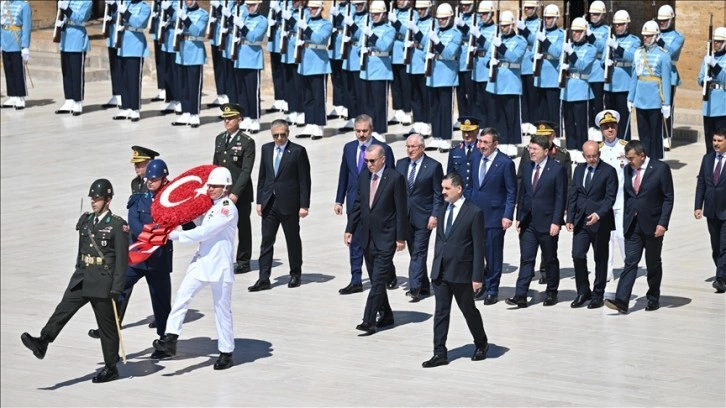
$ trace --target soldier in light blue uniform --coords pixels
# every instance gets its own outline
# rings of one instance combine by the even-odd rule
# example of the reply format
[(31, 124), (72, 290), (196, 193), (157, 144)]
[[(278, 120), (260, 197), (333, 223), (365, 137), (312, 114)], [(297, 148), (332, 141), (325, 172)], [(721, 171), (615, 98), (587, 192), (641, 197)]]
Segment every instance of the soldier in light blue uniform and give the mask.
[(490, 63), (497, 66), (495, 78), (487, 83), (487, 92), (492, 95), (492, 102), (489, 107), (488, 118), (491, 125), (499, 130), (499, 150), (511, 157), (517, 157), (517, 147), (521, 142), (521, 132), (520, 97), (522, 93), (521, 66), (526, 50), (527, 42), (525, 38), (516, 34), (515, 29), (515, 18), (512, 12), (507, 10), (500, 13), (501, 37), (493, 37), (492, 41), (496, 54), (490, 56)]
[(411, 80), (405, 63), (404, 48), (404, 43), (408, 30), (407, 26), (409, 20), (417, 21), (418, 16), (413, 7), (412, 0), (395, 0), (396, 7), (388, 13), (388, 20), (395, 31), (395, 37), (392, 54), (392, 63), (393, 79), (391, 83), (391, 97), (394, 114), (392, 119), (388, 121), (388, 125), (402, 124), (407, 126), (411, 124), (412, 118), (411, 95)]
[(432, 139), (427, 146), (426, 150), (437, 149), (442, 153), (448, 152), (452, 147), (451, 142), (453, 131), (452, 123), (453, 113), (453, 92), (455, 87), (459, 85), (458, 79), (459, 63), (461, 52), (462, 33), (454, 26), (454, 15), (452, 7), (447, 3), (442, 3), (437, 7), (436, 16), (438, 28), (428, 33), (428, 39), (432, 44), (432, 55), (427, 56), (433, 60), (433, 64), (430, 76), (426, 77), (426, 85), (429, 89), (429, 97), (428, 101), (430, 117)]
[(159, 40), (158, 35), (159, 23), (161, 15), (161, 6), (162, 0), (152, 0), (152, 11), (149, 25), (150, 35), (153, 41), (154, 49), (155, 68), (157, 80), (157, 95), (150, 99), (153, 102), (163, 102), (166, 98), (164, 86), (165, 82), (164, 76), (163, 55), (161, 49), (161, 43)]
[(352, 15), (344, 17), (344, 24), (347, 26), (348, 38), (343, 38), (343, 44), (348, 40), (347, 58), (343, 60), (342, 68), (345, 76), (345, 87), (347, 90), (347, 97), (345, 105), (347, 109), (349, 119), (340, 130), (343, 131), (349, 131), (354, 129), (354, 118), (364, 113), (368, 102), (365, 93), (365, 84), (363, 80), (360, 76), (360, 45), (362, 34), (361, 27), (365, 26), (365, 22), (368, 13), (366, 1), (358, 0), (351, 0), (353, 6)]
[[(239, 17), (244, 19), (247, 12), (247, 7), (242, 0), (231, 0), (226, 4), (222, 5), (222, 20), (221, 34), (218, 47), (220, 52), (222, 69), (222, 73), (224, 77), (225, 86), (227, 90), (227, 97), (228, 103), (240, 104), (240, 97), (238, 93), (239, 86), (237, 77), (238, 73), (235, 67), (235, 61), (232, 60), (232, 53), (235, 42), (234, 34), (235, 32), (235, 18)], [(247, 119), (239, 124), (243, 130), (247, 130), (249, 123), (248, 117)]]
[(626, 10), (618, 10), (613, 16), (613, 24), (615, 29), (614, 38), (607, 39), (607, 46), (611, 48), (612, 60), (604, 62), (613, 65), (612, 81), (604, 86), (604, 108), (616, 110), (620, 114), (622, 125), (618, 127), (618, 138), (628, 141), (630, 140), (630, 130), (627, 124), (630, 120), (630, 110), (627, 104), (627, 96), (632, 75), (633, 58), (636, 50), (641, 44), (641, 40), (628, 32), (630, 17)]
[(560, 11), (557, 5), (551, 4), (546, 6), (543, 13), (545, 21), (545, 33), (537, 32), (536, 39), (541, 42), (540, 47), (540, 54), (533, 57), (542, 59), (540, 75), (534, 79), (534, 85), (537, 90), (538, 98), (539, 118), (555, 123), (560, 123), (560, 100), (559, 96), (560, 92), (558, 80), (559, 70), (559, 62), (560, 56), (564, 42), (564, 31), (557, 26), (557, 21), (560, 16)]
[(592, 66), (588, 81), (594, 95), (592, 103), (590, 103), (589, 118), (591, 127), (597, 124), (595, 120), (597, 113), (604, 111), (604, 51), (607, 46), (608, 34), (611, 28), (605, 24), (605, 17), (607, 12), (604, 2), (597, 0), (591, 4), (589, 9), (590, 19), (588, 34), (588, 40), (596, 49), (595, 61)]
[(115, 120), (129, 119), (134, 122), (140, 121), (141, 86), (143, 71), (143, 59), (150, 54), (144, 32), (151, 14), (151, 7), (145, 2), (141, 0), (132, 0), (117, 4), (117, 11), (121, 16), (121, 27), (116, 36), (123, 36), (121, 47), (117, 49), (119, 65), (121, 72), (121, 111), (112, 118)]
[[(462, 33), (461, 56), (459, 60), (459, 84), (456, 90), (458, 112), (459, 116), (470, 116), (474, 114), (473, 110), (475, 102), (474, 87), (471, 70), (468, 70), (466, 66), (466, 55), (469, 43), (470, 29), (474, 21), (474, 4), (473, 0), (460, 0), (458, 10), (459, 15), (456, 16), (455, 23), (458, 30)], [(454, 129), (459, 129), (460, 124), (458, 121), (453, 125)]]
[(24, 63), (28, 61), (30, 54), (29, 49), (31, 36), (32, 16), (32, 11), (27, 1), (13, 0), (1, 2), (0, 9), (0, 40), (2, 52), (2, 61), (4, 69), (8, 99), (2, 105), (3, 109), (12, 107), (18, 110), (24, 109), (27, 92)]
[[(726, 129), (726, 27), (719, 27), (714, 30), (712, 49), (714, 55), (706, 55), (698, 76), (698, 83), (702, 88), (704, 80), (710, 81), (710, 85), (707, 88), (707, 99), (703, 101), (702, 109), (706, 147), (707, 153), (712, 153), (714, 149), (711, 137), (718, 129)], [(707, 65), (710, 71), (710, 75), (707, 79), (706, 67)]]
[(331, 8), (328, 18), (333, 28), (329, 43), (329, 58), (331, 69), (332, 101), (333, 107), (326, 117), (328, 119), (335, 119), (348, 116), (347, 110), (345, 106), (346, 102), (346, 97), (345, 95), (348, 91), (345, 85), (345, 76), (343, 72), (342, 43), (345, 13), (350, 6), (350, 4), (347, 0), (337, 1), (335, 6)]
[(429, 113), (431, 108), (427, 102), (429, 99), (429, 89), (426, 85), (425, 66), (425, 57), (427, 52), (428, 38), (428, 33), (436, 26), (436, 21), (431, 14), (432, 6), (430, 1), (416, 0), (414, 6), (419, 19), (407, 22), (407, 29), (411, 31), (413, 39), (409, 45), (414, 48), (411, 62), (407, 68), (411, 84), (411, 101), (414, 125), (409, 131), (409, 133), (421, 133), (425, 138), (431, 135), (430, 115)]
[(371, 24), (362, 27), (363, 34), (366, 38), (367, 49), (362, 49), (362, 55), (366, 53), (367, 63), (365, 67), (361, 65), (360, 78), (364, 80), (367, 103), (363, 112), (372, 117), (373, 121), (373, 136), (385, 143), (385, 133), (387, 133), (388, 91), (388, 84), (393, 80), (393, 76), (391, 55), (396, 31), (386, 20), (387, 12), (385, 4), (382, 0), (371, 1), (369, 13)]
[[(489, 69), (491, 42), (496, 33), (497, 27), (493, 19), (494, 13), (493, 1), (481, 1), (478, 6), (479, 19), (477, 26), (471, 28), (470, 32), (476, 39), (476, 46), (475, 57), (472, 74), (472, 78), (474, 83), (474, 105), (472, 110), (472, 114), (480, 123), (485, 124), (488, 128), (492, 126), (489, 121), (488, 112), (493, 104), (493, 95), (486, 91), (489, 78)], [(476, 135), (472, 144), (476, 145)], [(465, 59), (466, 55), (462, 53), (462, 58)], [(465, 197), (469, 197), (468, 196), (465, 189)], [(475, 145), (473, 149), (477, 150)]]
[(573, 20), (570, 27), (571, 41), (563, 44), (563, 50), (567, 55), (565, 59), (565, 66), (561, 68), (566, 71), (565, 87), (561, 90), (560, 97), (562, 104), (562, 120), (567, 142), (567, 147), (576, 162), (585, 162), (584, 158), (579, 150), (588, 139), (588, 131), (590, 126), (595, 123), (590, 123), (590, 106), (594, 97), (588, 81), (593, 66), (596, 60), (596, 48), (588, 42), (587, 33), (588, 22), (582, 16)]
[(631, 79), (627, 100), (629, 105), (636, 109), (639, 138), (643, 145), (648, 157), (661, 160), (664, 156), (663, 136), (665, 128), (665, 120), (670, 116), (671, 108), (669, 104), (671, 99), (671, 58), (667, 51), (657, 45), (659, 33), (658, 24), (652, 20), (645, 23), (641, 32), (644, 46), (636, 50), (634, 57), (634, 74)]
[(534, 57), (533, 48), (535, 44), (537, 32), (542, 21), (537, 15), (536, 10), (539, 5), (537, 1), (523, 1), (523, 10), (524, 20), (517, 21), (517, 28), (520, 36), (524, 37), (527, 41), (527, 49), (522, 62), (521, 71), (521, 76), (523, 87), (521, 102), (521, 114), (523, 123), (531, 123), (537, 120), (538, 110), (537, 102), (538, 104), (537, 91), (534, 86), (533, 67), (533, 61)]
[(203, 66), (206, 62), (207, 57), (204, 42), (209, 16), (207, 11), (199, 7), (196, 0), (185, 0), (185, 7), (175, 12), (180, 20), (183, 31), (179, 51), (176, 56), (175, 62), (179, 66), (182, 116), (173, 122), (172, 126), (189, 125), (193, 128), (200, 127), (199, 110), (200, 112)]
[(92, 2), (88, 0), (60, 0), (57, 4), (63, 19), (56, 21), (56, 27), (61, 30), (61, 37), (59, 47), (61, 55), (61, 63), (65, 101), (63, 105), (54, 113), (58, 114), (71, 113), (75, 116), (81, 116), (84, 96), (85, 53), (90, 50), (90, 43), (85, 26), (91, 15)]
[[(244, 6), (245, 12), (243, 17), (234, 16), (233, 20), (238, 29), (239, 40), (237, 44), (231, 46), (237, 46), (237, 57), (234, 63), (234, 82), (235, 90), (228, 92), (236, 95), (236, 99), (246, 115), (240, 127), (254, 134), (260, 132), (260, 75), (264, 67), (264, 57), (262, 47), (267, 31), (268, 22), (266, 17), (259, 14), (260, 0), (247, 0)], [(228, 42), (233, 43), (231, 35)]]
[(326, 124), (327, 76), (331, 71), (328, 51), (328, 47), (333, 28), (329, 20), (322, 18), (323, 1), (308, 1), (309, 19), (304, 18), (297, 22), (298, 26), (302, 32), (302, 36), (296, 40), (302, 43), (302, 60), (298, 67), (298, 73), (302, 79), (304, 96), (303, 101), (303, 109), (306, 126), (299, 136), (311, 136), (313, 140), (321, 139), (323, 135), (323, 128)]
[(179, 5), (179, 1), (164, 0), (161, 4), (160, 16), (160, 20), (162, 27), (161, 34), (162, 38), (158, 39), (161, 44), (162, 59), (164, 87), (164, 94), (166, 105), (160, 113), (165, 114), (174, 113), (181, 114), (181, 91), (179, 66), (175, 63), (176, 55), (173, 46), (176, 10)]
[(299, 91), (303, 89), (303, 82), (302, 77), (298, 72), (298, 65), (295, 61), (295, 51), (298, 34), (298, 28), (297, 23), (302, 20), (309, 20), (309, 9), (304, 6), (304, 2), (300, 0), (295, 0), (291, 2), (290, 7), (283, 10), (281, 15), (288, 32), (286, 53), (282, 53), (281, 57), (281, 61), (283, 65), (284, 79), (284, 86), (286, 90), (286, 100), (289, 113), (285, 120), (291, 125), (304, 126), (305, 122), (304, 107), (304, 93)]
[[(673, 9), (670, 5), (664, 5), (659, 8), (657, 16), (660, 32), (660, 38), (658, 41), (658, 46), (664, 49), (670, 54), (672, 66), (671, 79), (671, 100), (668, 101), (671, 108), (670, 117), (666, 122), (666, 134), (672, 136), (673, 122), (674, 102), (676, 89), (681, 83), (681, 79), (676, 66), (685, 40), (683, 35), (674, 29), (675, 17)], [(666, 151), (670, 150), (670, 138), (664, 138), (664, 146)]]
[(280, 53), (282, 20), (281, 11), (287, 1), (285, 0), (271, 0), (269, 8), (268, 20), (269, 34), (267, 41), (267, 50), (270, 54), (271, 77), (273, 82), (274, 100), (273, 104), (265, 111), (269, 113), (287, 111), (284, 82), (284, 76)]
[(118, 5), (122, 1), (111, 0), (105, 0), (105, 9), (106, 13), (104, 16), (108, 29), (108, 37), (106, 41), (109, 63), (110, 76), (111, 78), (112, 96), (107, 103), (100, 105), (104, 109), (120, 107), (122, 102), (121, 97), (122, 82), (123, 82), (121, 70), (121, 62), (118, 57), (115, 45), (116, 34), (116, 23), (118, 15)]
[[(209, 23), (213, 33), (208, 33), (211, 39), (209, 39), (211, 55), (216, 91), (217, 95), (213, 101), (207, 104), (207, 107), (218, 107), (229, 102), (228, 93), (229, 92), (226, 81), (227, 76), (225, 72), (225, 64), (223, 60), (222, 51), (219, 46), (221, 35), (223, 29), (222, 22), (224, 20), (223, 9), (225, 6), (221, 0), (210, 0), (210, 10)], [(229, 4), (229, 0), (225, 1)]]

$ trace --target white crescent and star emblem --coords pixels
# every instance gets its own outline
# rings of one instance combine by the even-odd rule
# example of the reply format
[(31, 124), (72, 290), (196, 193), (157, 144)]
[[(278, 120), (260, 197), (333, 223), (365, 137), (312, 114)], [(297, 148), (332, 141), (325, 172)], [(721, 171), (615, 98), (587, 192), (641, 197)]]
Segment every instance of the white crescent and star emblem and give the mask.
[[(207, 190), (201, 178), (195, 175), (189, 175), (175, 180), (167, 187), (163, 191), (159, 198), (161, 206), (168, 208), (172, 208), (198, 196), (207, 194)], [(170, 201), (171, 194), (180, 186), (190, 182), (196, 182), (201, 186), (193, 191), (196, 193), (194, 197), (189, 197), (177, 202)]]

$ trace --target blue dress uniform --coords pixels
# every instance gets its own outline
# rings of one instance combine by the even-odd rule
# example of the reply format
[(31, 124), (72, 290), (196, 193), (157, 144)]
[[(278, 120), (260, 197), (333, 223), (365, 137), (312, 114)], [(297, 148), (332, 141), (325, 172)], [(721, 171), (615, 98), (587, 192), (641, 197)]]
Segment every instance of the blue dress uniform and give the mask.
[(671, 110), (669, 119), (666, 120), (667, 134), (672, 136), (674, 105), (676, 87), (681, 85), (681, 79), (676, 66), (685, 40), (683, 35), (674, 29), (672, 25), (669, 28), (661, 31), (661, 36), (657, 44), (664, 49), (670, 54), (672, 66), (671, 77), (671, 98), (669, 102), (670, 108)]
[(227, 88), (226, 80), (227, 76), (225, 72), (225, 65), (223, 60), (222, 51), (219, 46), (221, 35), (223, 29), (222, 25), (224, 4), (221, 2), (215, 7), (211, 7), (210, 10), (209, 22), (213, 25), (214, 30), (209, 41), (210, 43), (210, 52), (212, 61), (215, 84), (217, 96), (213, 102), (206, 105), (209, 107), (217, 107), (224, 103), (228, 102), (227, 94), (233, 91)]
[(225, 22), (225, 26), (221, 28), (225, 34), (224, 44), (218, 45), (220, 51), (222, 70), (226, 89), (228, 89), (227, 99), (229, 103), (240, 104), (239, 100), (237, 78), (237, 71), (234, 66), (235, 62), (231, 59), (232, 55), (232, 49), (234, 41), (233, 34), (235, 25), (234, 24), (234, 19), (236, 15), (244, 19), (247, 9), (246, 5), (234, 1), (230, 1), (226, 10), (223, 7), (223, 15), (227, 15)]
[(141, 0), (132, 0), (127, 6), (127, 10), (122, 14), (123, 34), (122, 46), (118, 51), (118, 59), (120, 63), (122, 80), (121, 95), (121, 106), (123, 119), (128, 118), (137, 122), (140, 118), (139, 113), (141, 101), (141, 87), (143, 72), (143, 59), (149, 56), (149, 50), (144, 32), (151, 14), (151, 7), (145, 2)]
[(181, 97), (180, 71), (178, 65), (175, 61), (176, 57), (173, 46), (176, 10), (179, 4), (177, 1), (172, 1), (169, 7), (161, 10), (162, 16), (160, 16), (161, 23), (164, 27), (162, 30), (162, 38), (158, 40), (161, 44), (160, 48), (163, 56), (161, 63), (163, 67), (163, 75), (166, 107), (161, 111), (163, 114), (176, 112), (181, 115), (181, 107), (180, 103)]
[[(427, 102), (429, 99), (429, 89), (426, 85), (425, 66), (426, 49), (428, 42), (428, 33), (432, 27), (432, 16), (428, 15), (415, 21), (418, 31), (413, 36), (413, 45), (414, 49), (411, 60), (411, 64), (408, 65), (407, 72), (410, 76), (411, 88), (411, 101), (414, 124), (414, 130), (427, 136), (430, 136), (431, 132), (424, 131), (423, 126), (426, 123), (430, 123), (430, 115), (431, 107)], [(434, 29), (437, 23), (433, 19)]]
[(604, 110), (604, 53), (608, 38), (608, 26), (603, 23), (604, 19), (601, 19), (598, 25), (590, 24), (590, 29), (591, 33), (588, 39), (589, 43), (593, 45), (596, 49), (595, 60), (592, 65), (588, 80), (593, 93), (594, 97), (589, 110), (589, 122), (591, 126), (595, 126), (595, 118), (598, 113)]
[[(522, 94), (521, 65), (526, 49), (526, 40), (515, 33), (513, 28), (508, 35), (501, 35), (502, 44), (496, 48), (496, 58), (499, 62), (496, 81), (487, 83), (487, 92), (491, 94), (492, 102), (489, 106), (488, 117), (491, 126), (497, 128), (500, 134), (499, 142), (501, 151), (510, 156), (516, 155), (516, 145), (521, 143), (520, 95)], [(507, 151), (503, 151), (506, 144)]]
[(353, 129), (353, 120), (359, 115), (365, 112), (368, 102), (365, 97), (365, 85), (363, 80), (360, 76), (360, 44), (363, 33), (360, 27), (364, 27), (367, 17), (367, 10), (360, 12), (355, 12), (352, 16), (353, 24), (348, 27), (348, 33), (350, 38), (347, 59), (343, 60), (342, 68), (346, 76), (345, 87), (347, 90), (347, 99), (345, 105), (347, 109), (349, 120), (341, 130), (348, 130)]
[[(260, 74), (264, 67), (264, 59), (262, 47), (262, 43), (266, 34), (268, 25), (267, 18), (259, 14), (255, 13), (243, 17), (244, 26), (238, 30), (240, 38), (237, 55), (234, 65), (235, 78), (234, 82), (235, 90), (228, 93), (235, 93), (239, 105), (244, 109), (244, 115), (252, 120), (249, 128), (255, 133), (259, 131), (260, 106)], [(228, 42), (234, 41), (230, 35)]]
[(428, 147), (438, 148), (442, 152), (447, 152), (451, 148), (453, 107), (453, 88), (459, 85), (458, 79), (459, 63), (461, 52), (462, 34), (455, 26), (442, 28), (437, 28), (436, 33), (440, 40), (433, 48), (434, 58), (431, 74), (426, 80), (426, 85), (429, 89), (429, 96), (428, 101), (433, 141)]
[(519, 35), (525, 38), (527, 42), (527, 48), (521, 66), (521, 76), (523, 87), (521, 102), (522, 123), (531, 123), (536, 120), (539, 113), (537, 91), (534, 84), (533, 70), (534, 66), (534, 56), (533, 49), (536, 39), (536, 34), (539, 28), (541, 19), (535, 14), (524, 19), (524, 23), (525, 27), (519, 31)]
[[(413, 4), (409, 4), (408, 9), (396, 8), (391, 12), (395, 17), (395, 21), (390, 20), (390, 24), (394, 28), (395, 32), (394, 42), (392, 54), (392, 63), (393, 79), (391, 83), (391, 97), (393, 110), (400, 113), (387, 123), (391, 124), (396, 124), (401, 123), (406, 125), (410, 124), (412, 111), (411, 100), (411, 81), (410, 76), (407, 72), (407, 66), (404, 62), (404, 52), (405, 46), (404, 42), (408, 31), (407, 26), (409, 19), (409, 11)], [(417, 22), (418, 16), (414, 9), (412, 16), (412, 20)]]
[[(180, 74), (181, 96), (180, 100), (183, 114), (191, 115), (188, 123), (193, 127), (200, 126), (198, 114), (200, 110), (203, 73), (203, 66), (206, 62), (205, 36), (209, 15), (207, 11), (195, 4), (191, 7), (186, 7), (186, 18), (182, 20), (183, 33), (181, 39), (180, 49), (176, 56), (175, 62), (179, 67)], [(183, 115), (182, 119), (175, 123), (187, 124)]]
[(106, 40), (112, 91), (112, 98), (106, 103), (100, 106), (105, 109), (120, 106), (122, 101), (121, 91), (123, 86), (123, 80), (121, 70), (121, 62), (118, 57), (115, 45), (116, 31), (116, 23), (118, 16), (118, 3), (108, 4), (108, 14), (103, 17), (107, 20), (107, 24), (109, 36)]
[[(285, 110), (285, 105), (284, 78), (282, 70), (281, 56), (280, 51), (282, 27), (281, 11), (276, 12), (272, 9), (268, 17), (268, 25), (270, 28), (270, 35), (267, 40), (267, 50), (270, 54), (270, 60), (271, 74), (273, 85), (274, 97), (275, 101), (271, 107), (267, 109), (267, 112), (273, 112)], [(277, 2), (279, 9), (283, 8), (284, 0), (272, 0)]]
[(23, 109), (25, 105), (24, 99), (27, 95), (27, 88), (22, 54), (25, 53), (27, 59), (29, 54), (32, 20), (32, 11), (27, 1), (12, 0), (3, 2), (0, 8), (0, 42), (2, 46), (2, 61), (6, 78), (7, 95), (11, 98), (1, 106), (6, 107), (14, 107), (18, 109)]
[(306, 7), (302, 9), (302, 17), (300, 14), (300, 8), (290, 8), (291, 18), (287, 20), (288, 40), (286, 53), (281, 55), (281, 61), (283, 66), (284, 78), (284, 86), (286, 90), (286, 100), (289, 112), (288, 123), (301, 126), (305, 123), (304, 118), (304, 93), (297, 91), (303, 89), (303, 84), (302, 77), (298, 72), (298, 64), (296, 64), (294, 56), (298, 30), (297, 23), (299, 19), (309, 20), (309, 9)]
[(462, 13), (460, 19), (463, 24), (457, 25), (457, 29), (462, 33), (460, 58), (459, 59), (459, 84), (456, 91), (458, 112), (459, 116), (470, 116), (474, 114), (473, 108), (475, 103), (474, 88), (474, 84), (472, 78), (472, 71), (466, 69), (466, 57), (468, 49), (469, 39), (470, 34), (469, 32), (474, 20), (474, 13)]
[[(481, 35), (477, 38), (476, 45), (475, 61), (473, 66), (472, 77), (474, 84), (474, 105), (472, 109), (472, 116), (478, 118), (481, 123), (488, 127), (494, 125), (489, 119), (488, 112), (494, 102), (491, 94), (486, 91), (489, 78), (490, 49), (491, 42), (496, 33), (496, 24), (491, 20), (487, 23), (479, 23), (478, 28)], [(466, 54), (462, 54), (462, 59), (466, 58)]]
[(478, 163), (481, 157), (481, 152), (476, 146), (476, 141), (470, 144), (462, 142), (453, 147), (449, 152), (446, 173), (456, 172), (464, 179), (463, 194), (466, 199), (470, 199), (473, 187), (472, 170), (473, 163)]
[(85, 26), (91, 15), (92, 2), (88, 0), (72, 0), (67, 3), (67, 7), (61, 12), (64, 17), (59, 48), (61, 55), (61, 64), (65, 103), (56, 113), (68, 113), (72, 111), (73, 115), (78, 117), (82, 112), (82, 103), (84, 96), (85, 53), (90, 50), (90, 43)]
[(666, 50), (656, 45), (636, 49), (634, 57), (634, 74), (631, 79), (629, 92), (627, 98), (628, 102), (633, 103), (636, 110), (639, 139), (643, 144), (647, 156), (656, 159), (662, 159), (664, 155), (663, 143), (664, 127), (664, 117), (661, 109), (669, 103), (671, 96), (671, 58)]
[(583, 32), (583, 40), (579, 43), (572, 42), (573, 52), (566, 57), (566, 63), (570, 66), (566, 73), (566, 86), (560, 91), (560, 98), (562, 102), (562, 120), (566, 138), (568, 150), (581, 151), (583, 145), (588, 139), (588, 130), (591, 125), (589, 113), (594, 95), (588, 82), (591, 71), (596, 59), (596, 47), (588, 43)]
[[(617, 111), (623, 119), (622, 125), (618, 127), (618, 138), (628, 141), (630, 140), (630, 130), (625, 121), (630, 121), (630, 114), (627, 104), (627, 94), (629, 90), (632, 73), (633, 60), (635, 52), (641, 45), (641, 41), (637, 36), (627, 33), (619, 35), (615, 35), (614, 39), (618, 46), (611, 53), (614, 64), (611, 82), (604, 85), (604, 104), (606, 109), (612, 109)], [(624, 131), (628, 129), (627, 133)]]
[[(710, 75), (713, 79), (708, 90), (707, 100), (703, 101), (702, 106), (702, 111), (704, 127), (704, 131), (707, 153), (714, 152), (712, 137), (716, 130), (726, 128), (726, 48), (713, 54), (715, 64), (711, 69)], [(702, 88), (705, 75), (704, 64), (701, 64), (701, 68), (698, 77), (698, 83)]]
[(540, 46), (540, 52), (543, 54), (540, 75), (534, 79), (534, 86), (537, 88), (538, 100), (537, 104), (539, 109), (538, 115), (540, 119), (556, 123), (560, 123), (560, 104), (559, 95), (560, 91), (558, 82), (559, 70), (559, 61), (564, 41), (564, 31), (556, 26), (545, 29), (546, 38)]
[(345, 86), (345, 79), (343, 71), (342, 48), (342, 41), (344, 25), (344, 18), (348, 3), (341, 2), (339, 1), (335, 7), (335, 12), (331, 11), (329, 17), (332, 27), (332, 31), (330, 39), (329, 58), (331, 68), (332, 100), (333, 108), (327, 118), (330, 119), (347, 116), (345, 110), (347, 88)]
[(331, 69), (328, 51), (328, 46), (332, 33), (333, 27), (329, 20), (323, 18), (319, 13), (316, 17), (311, 17), (307, 22), (307, 26), (303, 32), (303, 36), (297, 41), (304, 41), (304, 47), (302, 51), (302, 60), (298, 67), (298, 74), (301, 75), (304, 88), (303, 109), (306, 124), (312, 125), (310, 134), (313, 139), (320, 139), (323, 135), (322, 127), (326, 125), (326, 101), (327, 75), (331, 73)]
[(163, 55), (161, 49), (161, 43), (158, 37), (158, 26), (161, 16), (161, 0), (153, 0), (153, 2), (149, 26), (151, 39), (153, 40), (155, 69), (156, 73), (158, 94), (150, 100), (153, 102), (163, 101), (165, 98), (164, 83), (165, 85), (164, 74)]
[(363, 112), (370, 115), (373, 120), (373, 131), (383, 136), (387, 131), (388, 85), (393, 79), (393, 73), (391, 56), (396, 30), (381, 17), (380, 22), (371, 24), (372, 35), (368, 39), (368, 57), (367, 66), (360, 71), (360, 78), (364, 80), (367, 103)]

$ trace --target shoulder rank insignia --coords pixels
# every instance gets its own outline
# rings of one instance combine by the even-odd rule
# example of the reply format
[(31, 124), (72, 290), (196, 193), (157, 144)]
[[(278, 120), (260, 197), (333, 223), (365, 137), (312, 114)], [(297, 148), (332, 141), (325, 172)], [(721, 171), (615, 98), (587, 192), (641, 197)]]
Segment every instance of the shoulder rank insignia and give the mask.
[(627, 145), (628, 142), (626, 140), (620, 139), (619, 141), (619, 145), (620, 144), (624, 146)]
[(229, 205), (229, 200), (225, 199), (222, 204), (224, 205), (222, 206), (226, 206)]

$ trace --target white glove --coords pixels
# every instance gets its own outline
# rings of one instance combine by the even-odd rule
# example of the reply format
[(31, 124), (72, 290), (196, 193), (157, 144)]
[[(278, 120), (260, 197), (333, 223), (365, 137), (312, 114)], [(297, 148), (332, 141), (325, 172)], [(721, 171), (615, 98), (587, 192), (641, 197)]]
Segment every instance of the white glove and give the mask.
[(519, 20), (517, 20), (516, 25), (517, 29), (520, 30), (520, 31), (525, 29), (526, 27), (525, 23), (523, 21)]
[(606, 66), (610, 67), (610, 66), (614, 65), (614, 61), (610, 59), (606, 60)]
[(295, 45), (298, 47), (303, 47), (305, 43), (306, 42), (302, 39), (298, 39), (295, 41)]
[(716, 61), (714, 57), (711, 55), (706, 55), (704, 58), (704, 63), (712, 67), (713, 67), (716, 65)]
[(291, 11), (287, 10), (283, 10), (281, 15), (284, 20), (289, 20), (292, 16), (292, 15)]
[(479, 38), (481, 35), (481, 33), (478, 27), (477, 26), (473, 26), (470, 30), (470, 34), (474, 36), (475, 38)]
[(630, 111), (635, 108), (635, 106), (633, 102), (629, 101), (627, 101), (627, 109)]
[(373, 33), (372, 29), (370, 27), (366, 26), (363, 31), (363, 32), (365, 36), (370, 37)]
[(502, 43), (501, 37), (497, 36), (494, 36), (492, 40), (494, 47), (499, 47)]
[(223, 8), (222, 11), (223, 16), (229, 18), (232, 14), (230, 9), (228, 8)]
[(112, 16), (108, 15), (105, 15), (104, 18), (105, 21), (109, 21), (113, 20)]
[(705, 76), (703, 80), (705, 82), (709, 82), (713, 80), (713, 77), (709, 76)]
[(344, 21), (345, 25), (350, 26), (354, 24), (354, 21), (352, 17), (350, 16), (346, 16), (344, 19)]
[(619, 48), (618, 47), (618, 44), (616, 40), (613, 38), (609, 38), (607, 42), (607, 44), (610, 48), (615, 49)]
[(428, 59), (433, 59), (435, 58), (435, 54), (433, 53), (427, 53), (425, 58)]
[(119, 25), (116, 27), (116, 31), (119, 32), (121, 32), (125, 30), (125, 26), (121, 25)]
[(367, 54), (369, 52), (369, 48), (367, 47), (361, 47), (361, 53), (363, 54)]
[(570, 64), (562, 64), (562, 70), (567, 71), (569, 70), (570, 66)]
[(459, 17), (455, 17), (455, 23), (457, 27), (463, 27), (465, 24), (464, 20)]
[(128, 8), (126, 4), (124, 3), (120, 3), (118, 6), (118, 11), (120, 14), (124, 14), (127, 10)]
[(58, 8), (62, 10), (66, 10), (69, 6), (69, 1), (67, 0), (62, 0), (58, 1)]
[(161, 3), (161, 9), (166, 10), (170, 7), (171, 7), (171, 1), (167, 0), (163, 0)]
[(236, 26), (240, 29), (244, 27), (244, 19), (240, 17), (236, 16), (234, 16), (234, 20), (233, 21)]
[(432, 31), (429, 32), (428, 36), (431, 41), (435, 44), (437, 44), (441, 41), (440, 40), (436, 32), (432, 30)]
[(105, 0), (105, 2), (107, 5), (111, 5), (115, 4), (116, 0)]
[(397, 21), (398, 21), (398, 19), (395, 11), (390, 11), (388, 14), (388, 18), (389, 22), (394, 23)]
[(661, 111), (664, 118), (666, 119), (670, 118), (671, 114), (671, 106), (669, 105), (664, 105), (663, 107), (662, 105)]
[(168, 239), (174, 241), (179, 239), (179, 232), (177, 231), (171, 231), (168, 236)]
[(177, 11), (179, 19), (184, 20), (186, 20), (187, 16), (187, 14), (185, 10), (183, 9), (181, 9)]
[(337, 17), (340, 13), (337, 7), (335, 7), (331, 9), (330, 13), (335, 17)]
[(407, 29), (411, 31), (412, 31), (413, 34), (417, 34), (419, 32), (419, 28), (416, 23), (417, 22), (410, 20), (412, 21), (408, 21), (407, 25)]
[(569, 55), (571, 55), (574, 51), (571, 44), (569, 42), (565, 42), (563, 45), (563, 46), (562, 50), (568, 54)]
[(214, 8), (216, 8), (220, 6), (220, 4), (219, 0), (211, 0), (210, 2), (210, 6)]
[(538, 53), (534, 55), (534, 59), (539, 60), (541, 60), (543, 58), (543, 54), (542, 53)]
[(404, 47), (410, 48), (413, 47), (413, 41), (408, 41), (404, 43)]
[(351, 38), (350, 36), (343, 36), (342, 38), (342, 42), (346, 43), (350, 42)]
[(64, 26), (65, 22), (65, 19), (61, 20), (56, 20), (55, 25), (55, 26), (60, 28)]
[(24, 48), (21, 50), (21, 54), (23, 61), (28, 61), (30, 56), (29, 50), (28, 48)]
[(217, 22), (217, 18), (210, 16), (209, 18), (209, 22), (213, 24)]
[(274, 0), (271, 3), (270, 8), (276, 13), (280, 11), (280, 6), (278, 1)]
[(229, 30), (227, 27), (223, 27), (221, 30), (222, 33), (224, 34), (228, 34)]
[(492, 66), (496, 66), (498, 65), (500, 61), (497, 59), (493, 57), (490, 58), (490, 63)]
[(546, 38), (546, 36), (544, 32), (542, 32), (538, 31), (536, 35), (536, 39), (541, 42), (545, 40)]
[(586, 30), (586, 36), (589, 37), (592, 33), (591, 28), (590, 30), (590, 26), (588, 23)]
[(307, 29), (308, 25), (307, 21), (303, 18), (298, 21), (298, 28), (303, 31), (304, 31)]
[(474, 53), (476, 52), (478, 48), (475, 46), (468, 46), (467, 48), (467, 52), (474, 52)]

